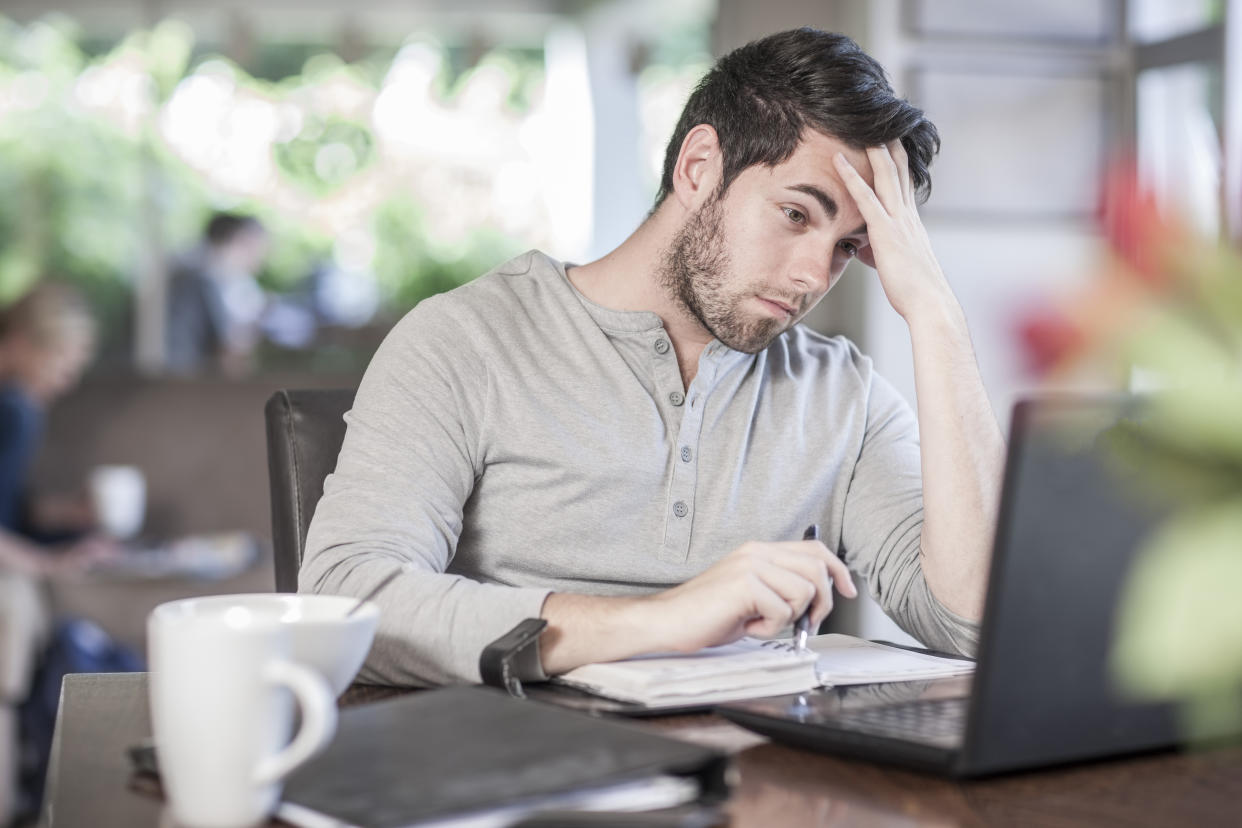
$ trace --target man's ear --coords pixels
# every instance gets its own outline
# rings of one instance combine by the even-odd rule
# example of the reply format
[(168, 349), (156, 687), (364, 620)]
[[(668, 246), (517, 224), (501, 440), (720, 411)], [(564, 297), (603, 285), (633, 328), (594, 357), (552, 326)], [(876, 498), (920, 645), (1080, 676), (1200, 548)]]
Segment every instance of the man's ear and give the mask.
[(723, 160), (716, 130), (708, 124), (699, 124), (689, 131), (684, 139), (673, 171), (672, 184), (672, 193), (682, 207), (689, 211), (697, 210), (716, 191), (723, 173)]

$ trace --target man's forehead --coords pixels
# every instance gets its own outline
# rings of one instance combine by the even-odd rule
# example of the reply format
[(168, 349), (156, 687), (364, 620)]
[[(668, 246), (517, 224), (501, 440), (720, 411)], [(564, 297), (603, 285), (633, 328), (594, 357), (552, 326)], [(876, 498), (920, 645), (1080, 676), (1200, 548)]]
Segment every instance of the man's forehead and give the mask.
[[(810, 197), (818, 204), (829, 220), (834, 220), (845, 211), (857, 213), (852, 197), (841, 187), (839, 191), (828, 192), (816, 183), (802, 182), (785, 185), (784, 189), (790, 192), (802, 194)], [(850, 235), (865, 235), (867, 231), (866, 225), (860, 218), (858, 226), (850, 231)]]
[(852, 148), (832, 136), (810, 131), (799, 143), (790, 157), (774, 165), (760, 163), (743, 170), (738, 177), (739, 181), (748, 180), (751, 186), (785, 197), (795, 194), (808, 200), (822, 210), (829, 220), (841, 218), (859, 226), (849, 232), (854, 235), (866, 234), (866, 226), (854, 201), (836, 169), (834, 159), (838, 152), (842, 152), (868, 184), (872, 186), (873, 176), (866, 150)]
[(770, 167), (761, 167), (760, 179), (765, 187), (776, 191), (783, 197), (794, 195), (802, 196), (818, 206), (829, 220), (842, 218), (860, 225), (854, 233), (865, 233), (866, 229), (854, 200), (830, 160), (827, 168), (822, 164), (796, 163), (796, 158), (792, 157), (786, 161)]
[(871, 172), (866, 149), (853, 146), (842, 140), (830, 135), (813, 130), (804, 130), (794, 149), (785, 160), (775, 166), (780, 167), (789, 167), (810, 166), (829, 170), (833, 170), (833, 159), (837, 153), (842, 153), (861, 171)]

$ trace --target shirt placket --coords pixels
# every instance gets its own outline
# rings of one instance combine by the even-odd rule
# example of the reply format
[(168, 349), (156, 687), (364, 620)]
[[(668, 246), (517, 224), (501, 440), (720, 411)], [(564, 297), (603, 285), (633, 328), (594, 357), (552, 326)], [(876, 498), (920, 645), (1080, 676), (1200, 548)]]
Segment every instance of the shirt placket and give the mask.
[(714, 383), (718, 362), (718, 345), (713, 343), (704, 351), (694, 380), (686, 391), (682, 393), (680, 373), (673, 358), (677, 391), (668, 393), (665, 404), (675, 407), (680, 415), (680, 422), (675, 431), (676, 441), (673, 446), (672, 469), (666, 505), (666, 516), (664, 540), (660, 555), (662, 562), (683, 563), (688, 559), (696, 509), (698, 474), (698, 452), (706, 397)]

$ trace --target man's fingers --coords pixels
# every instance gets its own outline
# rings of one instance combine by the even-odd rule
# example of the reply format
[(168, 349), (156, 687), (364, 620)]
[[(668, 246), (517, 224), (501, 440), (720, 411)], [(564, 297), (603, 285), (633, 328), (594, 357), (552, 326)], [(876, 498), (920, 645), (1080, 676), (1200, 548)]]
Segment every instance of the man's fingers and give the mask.
[(888, 143), (889, 152), (898, 171), (901, 183), (901, 189), (907, 203), (912, 203), (913, 191), (911, 180), (908, 155), (900, 139), (896, 139)]
[(784, 597), (780, 594), (762, 578), (757, 578), (751, 592), (753, 605), (759, 617), (745, 623), (745, 630), (748, 634), (773, 637), (796, 620), (796, 614)]
[(825, 562), (829, 573), (838, 590), (847, 597), (852, 598), (857, 597), (858, 591), (852, 579), (852, 575), (843, 561), (832, 552), (825, 547), (827, 555)]
[(774, 562), (760, 564), (754, 571), (764, 583), (782, 597), (791, 610), (793, 619), (797, 618), (810, 606), (814, 610), (814, 605), (827, 583), (826, 573), (816, 580), (807, 577), (801, 572)]
[(875, 185), (874, 190), (890, 214), (904, 202), (903, 187), (898, 168), (887, 145), (866, 147), (866, 152), (874, 175)]
[(793, 541), (777, 544), (779, 558), (772, 559), (788, 568), (803, 572), (805, 577), (811, 578), (812, 570), (805, 569), (808, 554), (825, 568), (840, 592), (847, 597), (857, 597), (857, 591), (848, 568), (840, 558), (819, 541)]
[(883, 218), (889, 217), (887, 211), (877, 195), (843, 154), (838, 152), (834, 158), (834, 163), (839, 174), (848, 191), (855, 201), (864, 219), (868, 224), (877, 223)]
[(751, 572), (782, 596), (793, 609), (795, 618), (809, 609), (812, 626), (817, 627), (831, 612), (834, 602), (832, 588), (834, 579), (839, 585), (838, 589), (849, 598), (857, 594), (847, 568), (818, 541), (777, 543), (758, 561), (752, 564)]

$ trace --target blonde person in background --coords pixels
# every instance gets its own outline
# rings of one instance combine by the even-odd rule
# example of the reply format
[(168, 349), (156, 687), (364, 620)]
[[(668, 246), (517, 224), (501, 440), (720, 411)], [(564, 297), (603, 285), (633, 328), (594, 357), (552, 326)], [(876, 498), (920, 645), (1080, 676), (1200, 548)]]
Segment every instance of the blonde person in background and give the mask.
[[(48, 638), (50, 617), (41, 585), (43, 578), (72, 576), (97, 559), (114, 553), (114, 544), (89, 533), (94, 527), (94, 515), (85, 497), (29, 497), (25, 487), (29, 467), (41, 439), (47, 406), (76, 385), (95, 350), (95, 323), (80, 295), (63, 285), (41, 283), (0, 312), (0, 695), (0, 822), (6, 822), (13, 814), (16, 792), (17, 735), (15, 705), (27, 698), (34, 666)], [(79, 539), (51, 544), (41, 543), (39, 539), (76, 534)]]
[[(90, 500), (84, 495), (31, 497), (25, 485), (29, 469), (41, 439), (47, 407), (77, 384), (95, 349), (95, 324), (85, 303), (76, 292), (64, 285), (43, 282), (0, 312), (0, 564), (6, 571), (38, 576), (79, 569), (97, 555), (111, 550), (110, 544), (88, 533), (97, 528)], [(39, 541), (86, 535), (75, 541), (48, 545)]]

